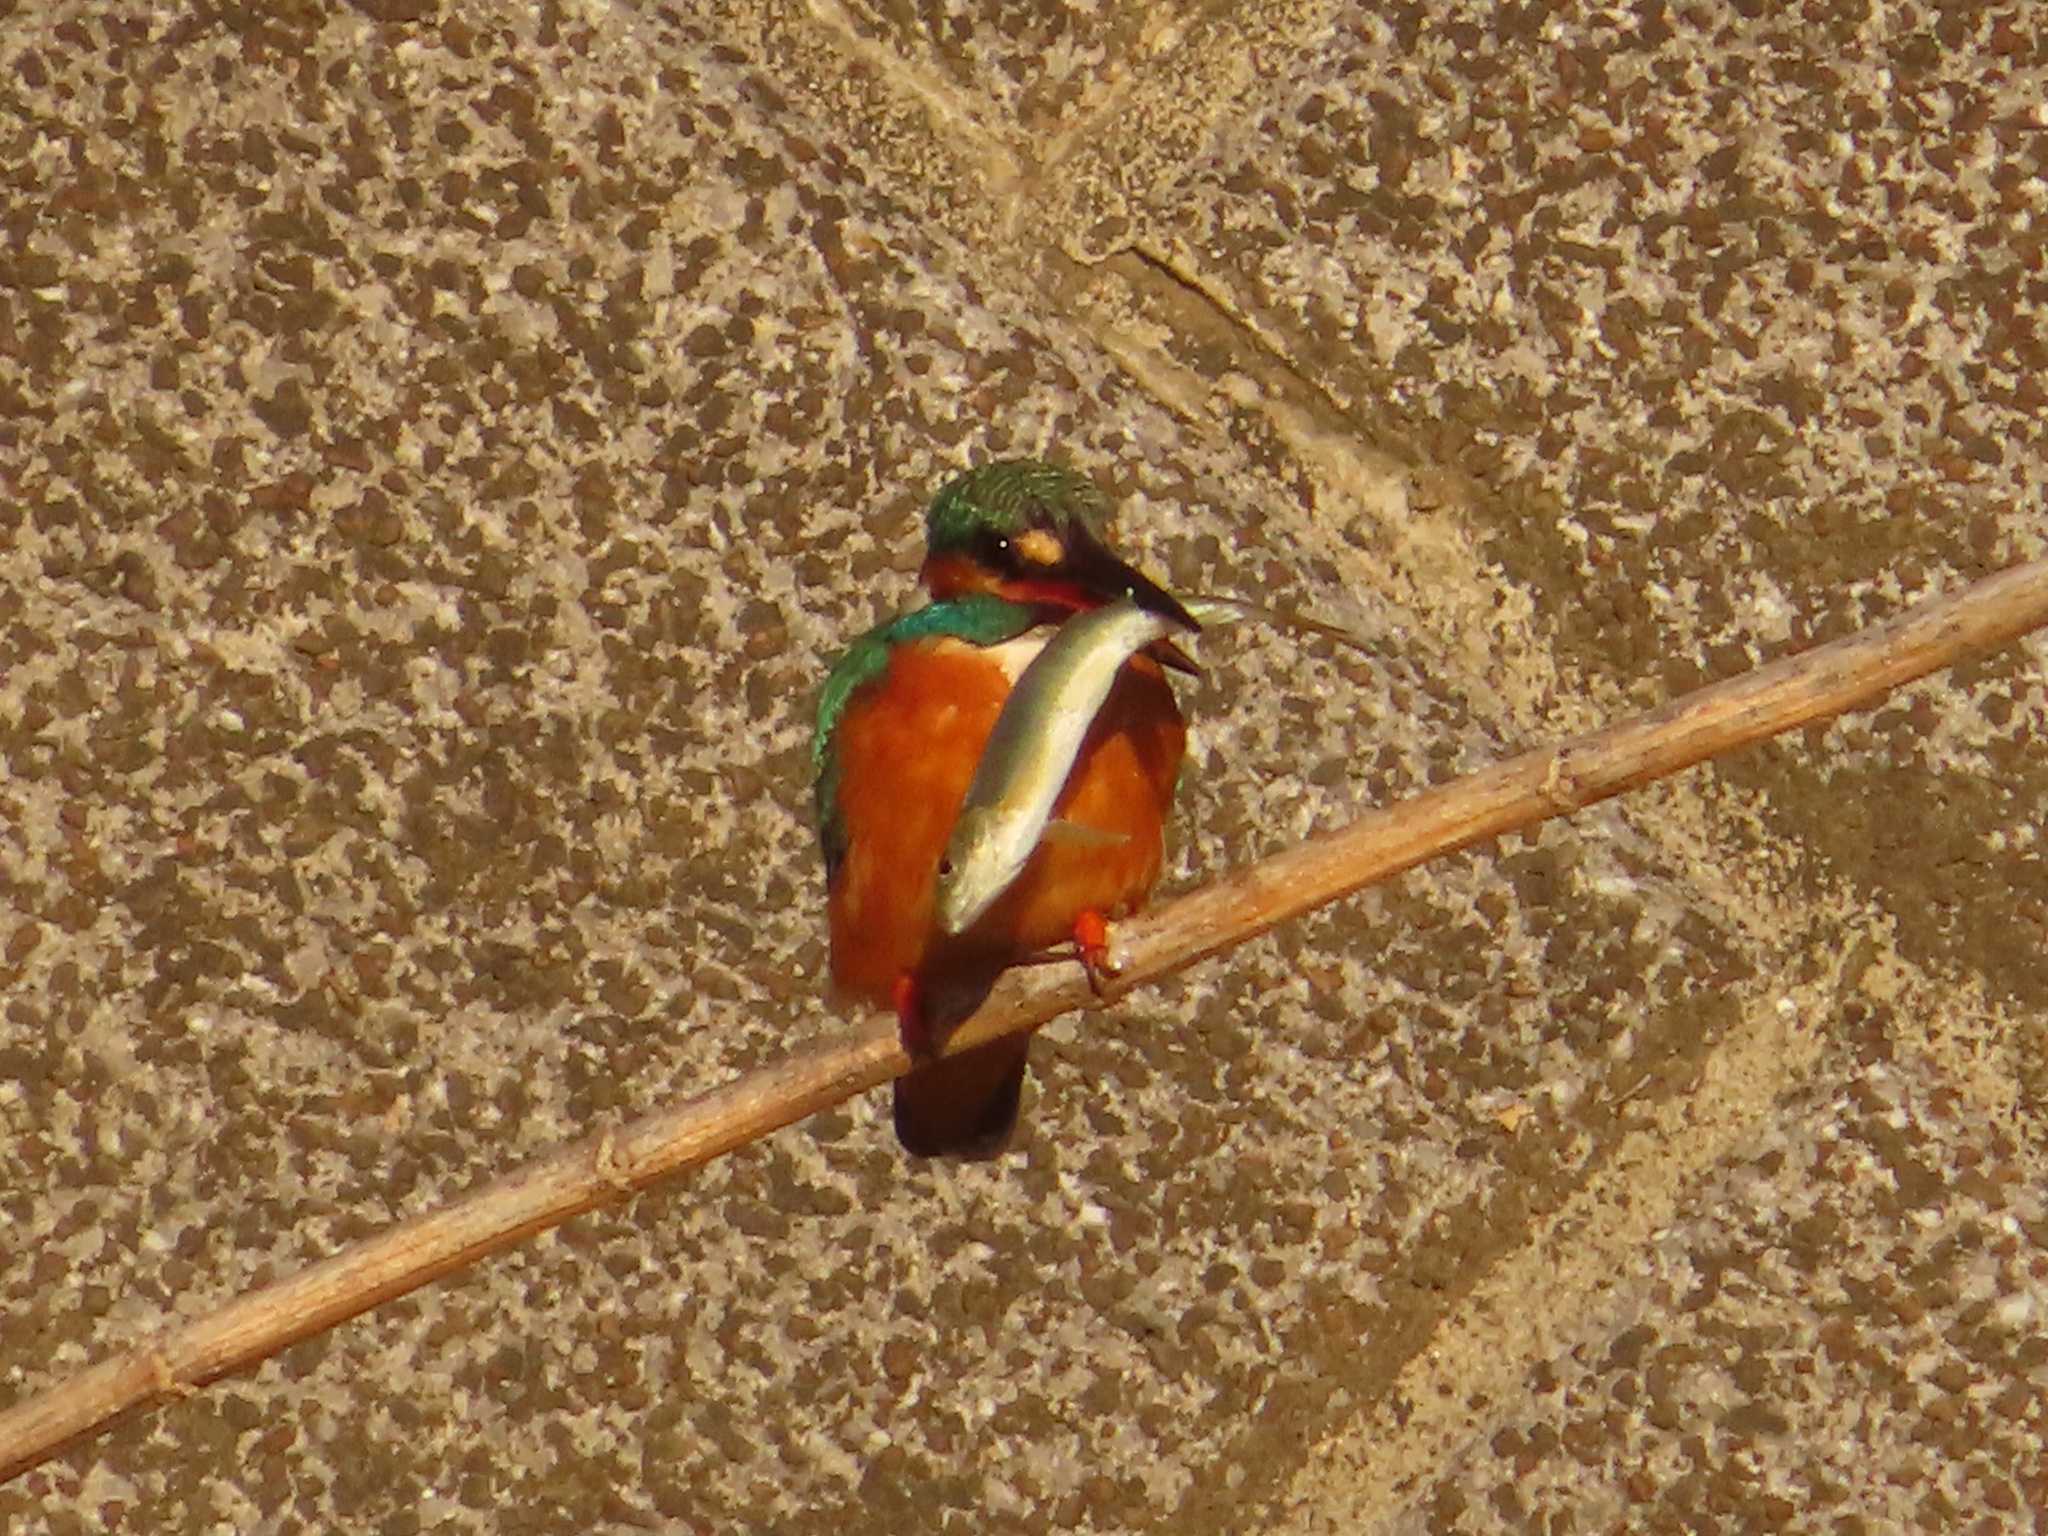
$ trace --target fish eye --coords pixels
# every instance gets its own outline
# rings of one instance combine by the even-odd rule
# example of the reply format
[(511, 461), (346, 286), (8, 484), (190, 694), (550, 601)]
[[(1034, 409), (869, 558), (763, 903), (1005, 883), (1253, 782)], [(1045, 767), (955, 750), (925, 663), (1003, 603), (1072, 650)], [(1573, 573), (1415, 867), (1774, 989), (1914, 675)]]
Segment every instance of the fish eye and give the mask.
[(953, 870), (953, 864), (950, 857), (942, 857), (938, 865), (938, 872), (941, 877), (949, 877)]

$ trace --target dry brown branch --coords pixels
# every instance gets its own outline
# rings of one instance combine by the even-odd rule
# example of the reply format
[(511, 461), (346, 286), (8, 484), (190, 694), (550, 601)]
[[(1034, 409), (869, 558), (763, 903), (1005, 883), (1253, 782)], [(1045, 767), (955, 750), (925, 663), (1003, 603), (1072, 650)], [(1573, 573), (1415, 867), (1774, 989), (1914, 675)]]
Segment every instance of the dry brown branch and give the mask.
[[(2048, 561), (2037, 560), (1911, 610), (1881, 626), (1702, 690), (1644, 716), (1555, 747), (1531, 751), (1246, 868), (1120, 928), (1125, 970), (1111, 991), (1124, 992), (1434, 856), (1576, 809), (1737, 748), (1871, 702), (1898, 685), (2011, 641), (2048, 621)], [(674, 1108), (585, 1139), (442, 1210), (407, 1222), (192, 1322), (168, 1326), (160, 1335), (0, 1414), (0, 1482), (128, 1413), (179, 1396), (548, 1228), (737, 1147), (896, 1076), (911, 1066), (891, 1027), (876, 1021)], [(1077, 966), (1014, 970), (946, 1043), (948, 1053), (1098, 1002)]]

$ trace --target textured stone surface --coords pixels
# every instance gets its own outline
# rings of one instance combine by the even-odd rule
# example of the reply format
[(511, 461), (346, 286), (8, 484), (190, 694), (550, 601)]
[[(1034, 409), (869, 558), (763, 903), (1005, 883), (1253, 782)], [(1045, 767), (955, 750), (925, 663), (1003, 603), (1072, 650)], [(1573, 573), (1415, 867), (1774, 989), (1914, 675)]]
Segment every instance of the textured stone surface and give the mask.
[[(1194, 153), (1129, 151), (1149, 136), (1105, 131), (1062, 181), (1067, 247), (1106, 271), (1100, 303), (1152, 312), (1168, 351), (1195, 372), (1218, 373), (1206, 332), (1172, 320), (1187, 294), (1118, 280), (1115, 252), (1143, 250), (1260, 333), (1327, 409), (1390, 452), (1455, 470), (1480, 555), (1527, 595), (1562, 673), (1607, 699), (1643, 681), (1677, 690), (1752, 665), (1775, 647), (1834, 637), (1914, 593), (2043, 552), (2044, 336), (2048, 51), (2008, 7), (1572, 8), (1415, 5), (1361, 7), (1341, 15), (1297, 73), (1247, 92), (1245, 111), (1214, 117)], [(1991, 837), (2048, 795), (2048, 760), (2034, 746), (2048, 706), (2033, 659), (2018, 652), (1964, 672), (1971, 717), (1939, 729), (1929, 707), (1904, 703), (1842, 730), (1827, 754), (1776, 746), (1728, 767), (1775, 832), (1813, 850), (1887, 906), (1902, 943), (1930, 965), (1971, 968), (2035, 1011), (2048, 1002), (2048, 948), (1998, 939), (2014, 900), (2048, 917), (2048, 867), (2012, 859)], [(1193, 107), (1172, 89), (1124, 109), (1123, 124), (1185, 123)], [(1859, 815), (1858, 804), (1898, 807), (1888, 826)]]
[(938, 88), (979, 104), (978, 117), (1019, 154), (1034, 159), (1106, 89), (1129, 77), (1148, 57), (1176, 45), (1195, 6), (1122, 0), (1106, 5), (1062, 3), (950, 3), (946, 0), (854, 0), (837, 11), (850, 31), (864, 42), (887, 51), (893, 69), (929, 70)]
[[(1372, 658), (1245, 631), (1207, 641), (1173, 883), (2041, 550), (2041, 44), (2007, 7), (1745, 21), (1738, 9), (1464, 12), (1434, 8), (762, 4), (705, 22), (691, 7), (289, 6), (155, 14), (38, 6), (0, 37), (0, 988), (0, 1404), (589, 1130), (714, 1084), (830, 1028), (805, 746), (823, 655), (910, 595), (923, 498), (952, 469), (996, 453), (1056, 450), (1124, 499), (1124, 541), (1180, 588), (1263, 593), (1355, 623)], [(2043, 1498), (2042, 944), (2043, 648), (2032, 642), (1845, 722), (1425, 870), (1046, 1036), (1020, 1151), (987, 1167), (907, 1166), (878, 1100), (855, 1102), (151, 1413), (0, 1488), (8, 1530), (780, 1529), (1303, 1530), (2023, 1522)]]
[[(2019, 1529), (2048, 1503), (2048, 1466), (2040, 1453), (2048, 1406), (2040, 1381), (2048, 1360), (2038, 1326), (2048, 1286), (2041, 1259), (2048, 1212), (2012, 1141), (1983, 1131), (1965, 1102), (1938, 1081), (1875, 1058), (1824, 1093), (1796, 1096), (1748, 1150), (1688, 1199), (1679, 1223), (1657, 1235), (1619, 1277), (1613, 1304), (1568, 1325), (1568, 1348), (1533, 1365), (1503, 1398), (1481, 1403), (1463, 1455), (1416, 1471), (1408, 1528), (1461, 1530), (1782, 1528)], [(1319, 1492), (1344, 1483), (1325, 1468)], [(1340, 1511), (1327, 1528), (1350, 1529)]]

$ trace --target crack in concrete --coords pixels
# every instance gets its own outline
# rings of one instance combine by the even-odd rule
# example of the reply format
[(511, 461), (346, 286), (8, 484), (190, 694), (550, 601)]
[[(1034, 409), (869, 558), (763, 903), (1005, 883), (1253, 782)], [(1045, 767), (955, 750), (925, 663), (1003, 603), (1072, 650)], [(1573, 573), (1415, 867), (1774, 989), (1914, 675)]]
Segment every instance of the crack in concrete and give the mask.
[[(1825, 1051), (1826, 1028), (1842, 980), (1840, 963), (1832, 975), (1783, 992), (1767, 981), (1753, 991), (1740, 1028), (1704, 1058), (1703, 1079), (1694, 1092), (1651, 1102), (1645, 1119), (1560, 1207), (1533, 1223), (1526, 1240), (1477, 1282), (1374, 1404), (1309, 1452), (1269, 1529), (1301, 1536), (1384, 1525), (1405, 1510), (1417, 1485), (1457, 1459), (1490, 1424), (1482, 1404), (1514, 1403), (1530, 1370), (1602, 1324), (1624, 1301), (1618, 1293), (1633, 1261), (1678, 1214), (1695, 1187), (1751, 1145), (1758, 1120), (1812, 1076)], [(1525, 1306), (1527, 1296), (1544, 1295), (1541, 1309)]]
[[(988, 179), (983, 186), (989, 198), (1011, 206), (1023, 201), (1033, 173), (969, 105), (971, 97), (942, 76), (917, 64), (863, 33), (840, 0), (808, 0), (811, 15), (836, 47), (917, 102), (931, 118), (939, 141), (951, 141), (956, 151), (970, 150)], [(1009, 214), (998, 214), (1007, 233)]]

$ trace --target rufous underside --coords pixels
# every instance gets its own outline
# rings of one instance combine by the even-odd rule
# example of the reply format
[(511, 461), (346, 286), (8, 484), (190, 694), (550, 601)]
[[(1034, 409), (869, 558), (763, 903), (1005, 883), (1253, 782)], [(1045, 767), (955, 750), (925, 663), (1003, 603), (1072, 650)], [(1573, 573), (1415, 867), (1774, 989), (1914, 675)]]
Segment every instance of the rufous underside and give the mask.
[(910, 975), (927, 993), (956, 981), (983, 982), (1001, 966), (1070, 938), (1076, 917), (1087, 910), (1120, 916), (1141, 905), (1162, 871), (1164, 822), (1185, 746), (1185, 730), (1170, 688), (1155, 663), (1143, 655), (1128, 662), (1086, 737), (1054, 812), (1054, 821), (1091, 829), (1100, 836), (1051, 837), (1040, 845), (1016, 881), (973, 928), (953, 939), (940, 934), (933, 916), (937, 868), (980, 756), (1010, 690), (1012, 670), (975, 647), (951, 641), (903, 646), (892, 655), (887, 672), (850, 701), (835, 742), (842, 766), (836, 802), (846, 835), (846, 854), (830, 896), (833, 982), (842, 995), (888, 1006), (899, 977)]

